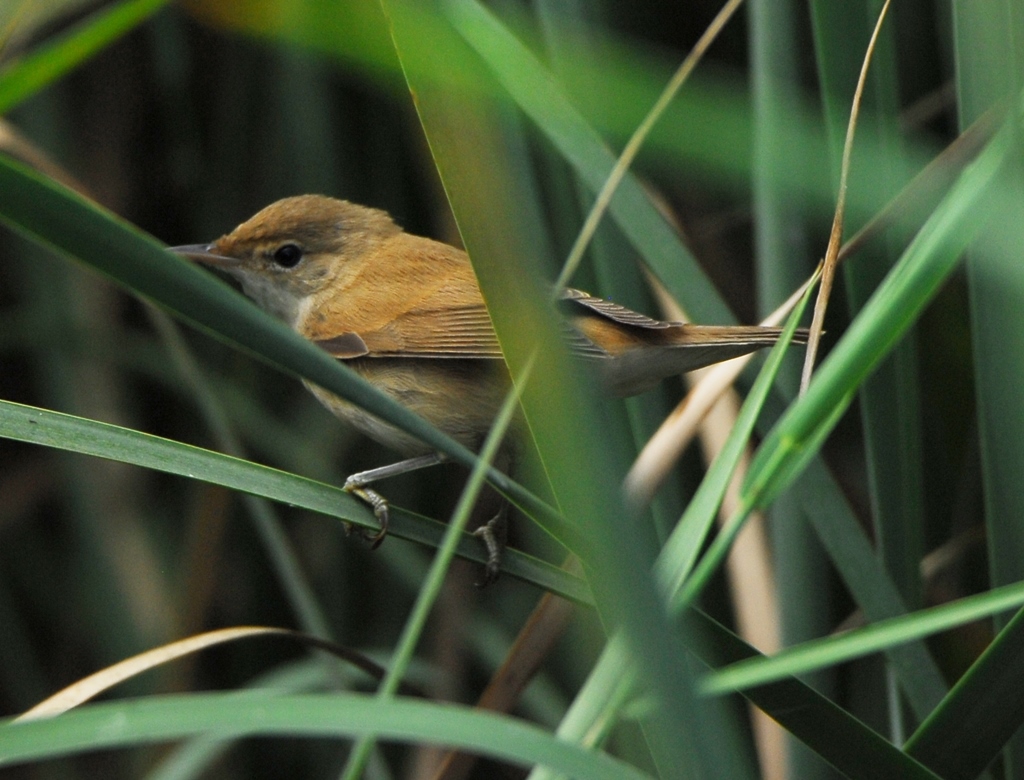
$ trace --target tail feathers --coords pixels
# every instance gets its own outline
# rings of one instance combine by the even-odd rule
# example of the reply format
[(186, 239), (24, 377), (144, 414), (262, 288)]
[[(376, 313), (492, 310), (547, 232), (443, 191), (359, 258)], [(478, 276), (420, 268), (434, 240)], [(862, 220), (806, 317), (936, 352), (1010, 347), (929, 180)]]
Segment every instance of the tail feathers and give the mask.
[[(770, 326), (712, 326), (683, 324), (659, 333), (661, 343), (666, 346), (692, 347), (738, 345), (749, 345), (753, 349), (774, 344), (782, 336), (783, 328)], [(793, 338), (793, 343), (806, 343), (809, 333), (808, 329), (802, 328), (796, 331)]]
[[(682, 325), (658, 333), (660, 343), (632, 349), (601, 359), (599, 364), (610, 392), (620, 396), (630, 396), (646, 391), (668, 376), (681, 374), (744, 355), (757, 350), (774, 345), (782, 334), (782, 328), (755, 326), (712, 326)], [(800, 329), (794, 334), (793, 343), (806, 343), (808, 336), (807, 329)]]

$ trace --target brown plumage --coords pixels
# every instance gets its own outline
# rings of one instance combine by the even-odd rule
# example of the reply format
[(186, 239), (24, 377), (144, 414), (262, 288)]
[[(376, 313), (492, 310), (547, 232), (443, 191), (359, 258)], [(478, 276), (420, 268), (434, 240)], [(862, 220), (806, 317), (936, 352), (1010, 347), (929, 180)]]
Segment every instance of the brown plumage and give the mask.
[[(383, 391), (465, 445), (475, 449), (487, 431), (509, 383), (500, 348), (467, 254), (456, 247), (405, 233), (386, 212), (318, 195), (290, 197), (272, 204), (212, 244), (175, 248), (178, 253), (225, 271), (240, 281), (243, 291), (259, 305), (341, 360)], [(685, 372), (771, 345), (778, 339), (779, 329), (754, 326), (708, 326), (663, 322), (576, 290), (567, 290), (563, 297), (570, 348), (598, 368), (611, 393), (628, 395), (643, 391), (669, 375)], [(328, 408), (374, 438), (409, 456), (428, 452), (424, 444), (345, 401), (315, 387), (309, 387)]]
[[(322, 196), (306, 195), (277, 201), (210, 245), (177, 248), (179, 252), (230, 273), (258, 304), (361, 373), (364, 377), (466, 445), (475, 446), (488, 427), (502, 396), (506, 381), (500, 348), (467, 254), (453, 246), (403, 232), (385, 212)], [(563, 297), (573, 350), (595, 364), (614, 395), (631, 395), (649, 388), (667, 376), (682, 373), (768, 346), (777, 340), (780, 329), (755, 326), (708, 326), (658, 321), (613, 303), (570, 288)], [(348, 403), (313, 390), (334, 412), (401, 452), (412, 455), (426, 448), (381, 422), (373, 423)]]

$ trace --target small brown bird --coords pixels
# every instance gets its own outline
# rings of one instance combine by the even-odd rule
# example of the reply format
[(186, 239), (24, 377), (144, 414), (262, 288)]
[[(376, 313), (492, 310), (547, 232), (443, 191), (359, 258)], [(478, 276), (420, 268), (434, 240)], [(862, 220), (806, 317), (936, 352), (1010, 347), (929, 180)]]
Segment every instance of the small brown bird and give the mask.
[[(472, 450), (478, 448), (502, 402), (509, 380), (498, 342), (467, 254), (447, 244), (405, 233), (386, 212), (323, 196), (309, 195), (280, 199), (211, 244), (174, 247), (173, 252), (229, 273), (240, 282), (243, 292), (263, 308), (339, 359), (384, 392)], [(778, 328), (751, 326), (708, 326), (658, 321), (611, 302), (569, 288), (563, 295), (571, 348), (597, 367), (610, 393), (622, 396), (640, 393), (667, 376), (686, 372), (773, 344), (781, 332)], [(382, 527), (373, 542), (378, 544), (387, 531), (387, 501), (365, 486), (375, 480), (440, 462), (443, 458), (417, 439), (317, 386), (307, 386), (332, 412), (372, 438), (412, 458), (350, 477), (344, 487), (370, 503)], [(485, 527), (479, 532), (489, 549), (488, 578), (496, 575), (503, 528)]]

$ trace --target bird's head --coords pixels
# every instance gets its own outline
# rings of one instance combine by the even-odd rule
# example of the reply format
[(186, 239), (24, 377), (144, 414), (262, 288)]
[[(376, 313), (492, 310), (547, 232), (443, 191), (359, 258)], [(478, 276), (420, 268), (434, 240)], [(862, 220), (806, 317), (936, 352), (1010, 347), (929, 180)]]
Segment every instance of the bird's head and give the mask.
[(346, 264), (358, 261), (388, 238), (401, 231), (386, 212), (321, 195), (304, 195), (282, 199), (268, 206), (213, 243), (173, 247), (171, 251), (197, 262), (222, 270), (238, 280), (244, 292), (266, 311), (294, 326), (304, 301), (331, 285)]

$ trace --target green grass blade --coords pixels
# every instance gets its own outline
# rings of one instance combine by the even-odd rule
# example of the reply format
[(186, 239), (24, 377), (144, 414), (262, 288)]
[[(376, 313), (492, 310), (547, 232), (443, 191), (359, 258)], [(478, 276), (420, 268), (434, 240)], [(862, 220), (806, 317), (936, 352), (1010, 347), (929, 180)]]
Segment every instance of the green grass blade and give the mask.
[[(578, 277), (578, 286), (638, 311), (649, 312), (656, 310), (649, 282), (640, 266), (632, 262), (623, 262), (634, 250), (614, 219), (605, 219), (596, 232), (589, 250), (588, 260)], [(534, 6), (553, 73), (560, 78), (571, 75), (575, 69), (581, 45), (585, 46), (602, 11), (591, 4), (574, 0), (536, 0)], [(560, 239), (559, 249), (565, 253), (578, 233), (583, 216), (595, 201), (591, 190), (575, 172), (567, 182), (564, 175), (570, 170), (558, 151), (553, 150), (542, 159), (541, 174), (560, 197), (554, 210), (559, 219), (552, 232)], [(624, 409), (610, 409), (605, 424), (626, 429), (634, 445), (629, 458), (634, 458), (672, 410), (676, 400), (664, 385), (640, 397), (625, 399)], [(667, 537), (672, 525), (681, 513), (683, 500), (681, 486), (671, 480), (657, 493), (650, 506), (659, 540)], [(597, 58), (599, 40), (595, 34), (593, 49), (587, 56)], [(626, 434), (618, 440), (628, 441)]]
[[(916, 760), (897, 748), (858, 719), (806, 684), (794, 678), (785, 678), (743, 691), (743, 696), (769, 714), (793, 735), (846, 777), (867, 780), (918, 778), (936, 780), (937, 776)], [(744, 663), (746, 659), (767, 660), (754, 649), (713, 620), (696, 610), (687, 612), (686, 621), (704, 629), (710, 647), (698, 647), (694, 649), (709, 666), (731, 663)]]
[[(615, 166), (616, 159), (603, 140), (580, 113), (575, 110), (552, 76), (531, 53), (491, 12), (475, 0), (453, 0), (444, 6), (456, 29), (485, 61), (520, 109), (531, 118), (577, 172), (580, 178), (592, 192), (598, 192)], [(735, 319), (675, 231), (652, 203), (635, 176), (627, 173), (608, 209), (622, 231), (639, 250), (648, 264), (685, 305), (696, 321), (730, 323)]]
[(203, 734), (230, 737), (265, 735), (349, 738), (374, 733), (389, 739), (455, 746), (528, 766), (537, 762), (547, 764), (570, 776), (603, 780), (643, 780), (647, 775), (611, 757), (569, 745), (520, 720), (455, 705), (403, 700), (383, 701), (363, 695), (335, 693), (328, 695), (285, 695), (258, 693), (232, 693), (183, 696), (153, 697), (141, 700), (84, 707), (56, 718), (0, 726), (0, 762), (2, 766), (102, 749), (162, 742)]
[[(802, 20), (806, 4), (795, 0), (751, 0), (748, 4), (750, 38), (748, 70), (751, 88), (752, 121), (751, 186), (755, 273), (759, 316), (766, 316), (812, 272), (812, 253), (808, 235), (812, 220), (804, 193), (782, 185), (787, 165), (786, 145), (801, 114), (791, 108), (800, 104), (801, 71), (804, 55), (797, 41), (798, 20)], [(776, 501), (766, 514), (772, 547), (776, 596), (778, 607), (778, 639), (783, 647), (825, 634), (830, 628), (831, 593), (829, 564), (793, 491), (786, 491)], [(789, 776), (814, 780), (828, 771), (824, 763), (798, 741), (789, 738), (785, 757)], [(779, 376), (779, 383), (793, 399), (799, 384), (799, 364), (794, 358)], [(811, 682), (818, 691), (832, 694), (832, 680), (817, 677)]]
[[(113, 425), (0, 400), (0, 436), (122, 462), (220, 485), (341, 519), (371, 529), (378, 527), (375, 519), (364, 504), (338, 488), (247, 461)], [(556, 567), (509, 549), (505, 569), (511, 576), (540, 577), (538, 583), (577, 601), (589, 601), (585, 584)], [(445, 528), (442, 524), (396, 509), (389, 529), (394, 535), (436, 547), (440, 544)], [(465, 534), (459, 546), (459, 555), (484, 563), (485, 558), (478, 540)]]
[(1024, 713), (1019, 696), (1015, 695), (1024, 676), (1024, 655), (1020, 651), (1024, 630), (1024, 611), (1019, 611), (957, 683), (947, 698), (909, 739), (905, 746), (907, 752), (950, 780), (966, 780), (977, 777), (998, 757), (999, 753), (1024, 722)]
[(1005, 128), (967, 169), (930, 218), (818, 372), (807, 394), (787, 412), (755, 456), (744, 490), (755, 497), (757, 506), (765, 505), (796, 478), (852, 399), (852, 394), (912, 324), (920, 311), (955, 267), (965, 247), (982, 226), (994, 182), (1011, 140)]
[[(460, 535), (464, 532), (475, 504), (484, 485), (487, 467), (493, 462), (511, 424), (519, 402), (519, 390), (529, 379), (529, 371), (509, 392), (480, 451), (480, 460), (474, 468), (457, 504), (440, 545), (404, 626), (383, 679), (378, 686), (377, 695), (383, 699), (395, 697), (422, 636), (429, 616), (439, 596), (458, 545)], [(343, 777), (347, 780), (358, 780), (363, 774), (375, 743), (375, 734), (359, 739), (351, 751)]]
[[(403, 12), (404, 2), (386, 2), (395, 41), (432, 152), (504, 351), (514, 374), (539, 347), (535, 374), (544, 381), (531, 384), (522, 397), (525, 416), (549, 474), (557, 502), (587, 541), (579, 547), (592, 573), (591, 583), (599, 609), (610, 623), (623, 626), (641, 663), (639, 672), (658, 702), (646, 724), (656, 762), (663, 767), (710, 766), (736, 777), (748, 776), (745, 757), (724, 747), (735, 727), (723, 710), (694, 706), (691, 675), (675, 630), (670, 626), (650, 572), (654, 553), (642, 543), (631, 515), (623, 510), (618, 488), (625, 465), (614, 460), (618, 450), (604, 438), (593, 383), (584, 383), (575, 367), (565, 359), (552, 311), (544, 304), (548, 297), (538, 279), (533, 239), (543, 228), (529, 223), (521, 210), (515, 176), (508, 170), (500, 126), (494, 120), (502, 115), (499, 106), (479, 100), (470, 104), (448, 90), (438, 90), (426, 75), (436, 64), (436, 49), (426, 50), (418, 40), (421, 33)], [(463, 62), (463, 54), (446, 51), (446, 55)], [(487, 73), (480, 62), (481, 79)]]
[(710, 674), (701, 684), (702, 691), (708, 694), (719, 694), (769, 682), (787, 676), (801, 675), (814, 670), (884, 650), (891, 646), (921, 638), (1024, 605), (1024, 583), (1017, 583), (878, 623), (837, 636), (812, 641), (783, 651), (770, 658), (748, 661)]
[(0, 69), (0, 114), (5, 114), (25, 99), (29, 98), (97, 53), (115, 40), (133, 29), (167, 4), (167, 0), (122, 0), (124, 1), (99, 10), (53, 41), (41, 46), (34, 51)]
[(690, 604), (703, 589), (727, 553), (749, 512), (740, 521), (723, 526), (695, 568), (695, 564), (718, 514), (723, 498), (744, 453), (760, 413), (781, 367), (794, 333), (812, 293), (816, 287), (812, 284), (791, 314), (780, 338), (770, 352), (742, 406), (740, 412), (725, 444), (712, 465), (659, 556), (657, 571), (674, 610), (679, 610)]

